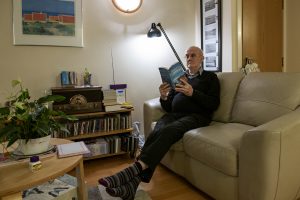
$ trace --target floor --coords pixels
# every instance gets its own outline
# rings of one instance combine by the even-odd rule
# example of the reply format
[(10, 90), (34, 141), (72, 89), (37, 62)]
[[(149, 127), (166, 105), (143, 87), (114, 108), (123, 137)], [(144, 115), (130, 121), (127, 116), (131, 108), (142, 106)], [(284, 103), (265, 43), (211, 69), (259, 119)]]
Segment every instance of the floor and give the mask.
[[(169, 170), (165, 166), (160, 165), (156, 170), (154, 175), (150, 183), (141, 183), (140, 187), (146, 191), (147, 191), (153, 200), (180, 200), (184, 199), (191, 200), (213, 200), (211, 198), (194, 187), (182, 178)], [(85, 170), (85, 174), (87, 185), (94, 186), (98, 184), (97, 181), (100, 177), (102, 177), (114, 174), (125, 168), (133, 162), (126, 154), (121, 156), (117, 156), (85, 161), (84, 164)]]

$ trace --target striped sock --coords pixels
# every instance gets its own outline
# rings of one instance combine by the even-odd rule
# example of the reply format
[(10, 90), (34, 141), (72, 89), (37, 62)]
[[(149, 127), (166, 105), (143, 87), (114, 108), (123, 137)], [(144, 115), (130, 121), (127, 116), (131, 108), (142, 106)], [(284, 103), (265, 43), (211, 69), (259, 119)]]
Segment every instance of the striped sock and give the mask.
[(114, 188), (106, 188), (107, 193), (112, 196), (115, 197), (120, 197), (124, 200), (133, 200), (135, 196), (137, 188), (141, 181), (141, 178), (138, 176), (135, 177), (125, 184), (121, 186)]
[(102, 178), (98, 180), (99, 184), (100, 184), (106, 187), (113, 188), (118, 187), (126, 183), (136, 176), (141, 173), (142, 169), (142, 167), (140, 163), (139, 162), (135, 162), (134, 164), (127, 168), (119, 172), (114, 175), (107, 177)]

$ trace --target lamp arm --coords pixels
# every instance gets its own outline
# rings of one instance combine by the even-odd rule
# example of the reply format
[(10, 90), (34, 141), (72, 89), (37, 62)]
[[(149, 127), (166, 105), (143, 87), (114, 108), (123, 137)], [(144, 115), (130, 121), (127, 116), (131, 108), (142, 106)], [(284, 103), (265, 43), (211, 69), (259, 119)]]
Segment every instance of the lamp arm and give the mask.
[(181, 60), (172, 44), (163, 28), (161, 24), (159, 22), (157, 25), (161, 30), (170, 46), (173, 51), (173, 52), (175, 55), (177, 59), (181, 65), (184, 71), (187, 69), (185, 67)]

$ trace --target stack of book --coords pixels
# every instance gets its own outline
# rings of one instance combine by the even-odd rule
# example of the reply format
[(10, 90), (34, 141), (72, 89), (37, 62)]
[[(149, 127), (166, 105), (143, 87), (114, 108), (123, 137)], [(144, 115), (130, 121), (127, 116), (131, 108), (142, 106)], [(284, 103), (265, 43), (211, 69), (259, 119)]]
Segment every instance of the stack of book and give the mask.
[(105, 110), (106, 112), (122, 110), (121, 106), (122, 106), (117, 100), (117, 95), (116, 90), (112, 89), (106, 89), (108, 90), (103, 90), (103, 104), (105, 108)]
[(108, 90), (103, 90), (103, 102), (104, 106), (113, 105), (119, 104), (117, 102), (117, 98), (116, 91), (112, 89), (106, 89)]
[(107, 154), (116, 154), (122, 152), (128, 152), (132, 155), (134, 155), (138, 147), (138, 141), (139, 143), (138, 137), (133, 136), (133, 135), (128, 134), (126, 135), (118, 135), (108, 136), (91, 140), (87, 140), (83, 142), (86, 144), (86, 145), (90, 152), (89, 154), (84, 154), (84, 157), (88, 157)]
[(73, 85), (71, 86), (77, 85), (77, 76), (76, 72), (70, 71), (62, 71), (60, 75), (61, 77), (61, 84), (62, 86), (66, 86)]

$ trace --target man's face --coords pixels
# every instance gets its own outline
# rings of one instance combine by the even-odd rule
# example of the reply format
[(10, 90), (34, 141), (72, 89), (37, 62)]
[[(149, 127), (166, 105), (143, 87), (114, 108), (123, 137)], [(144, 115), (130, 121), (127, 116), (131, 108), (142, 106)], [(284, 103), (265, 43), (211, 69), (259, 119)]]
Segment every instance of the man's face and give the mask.
[(186, 52), (186, 56), (187, 66), (190, 72), (191, 73), (193, 74), (199, 71), (201, 64), (203, 60), (203, 55), (202, 51), (197, 48), (193, 47), (190, 47)]

